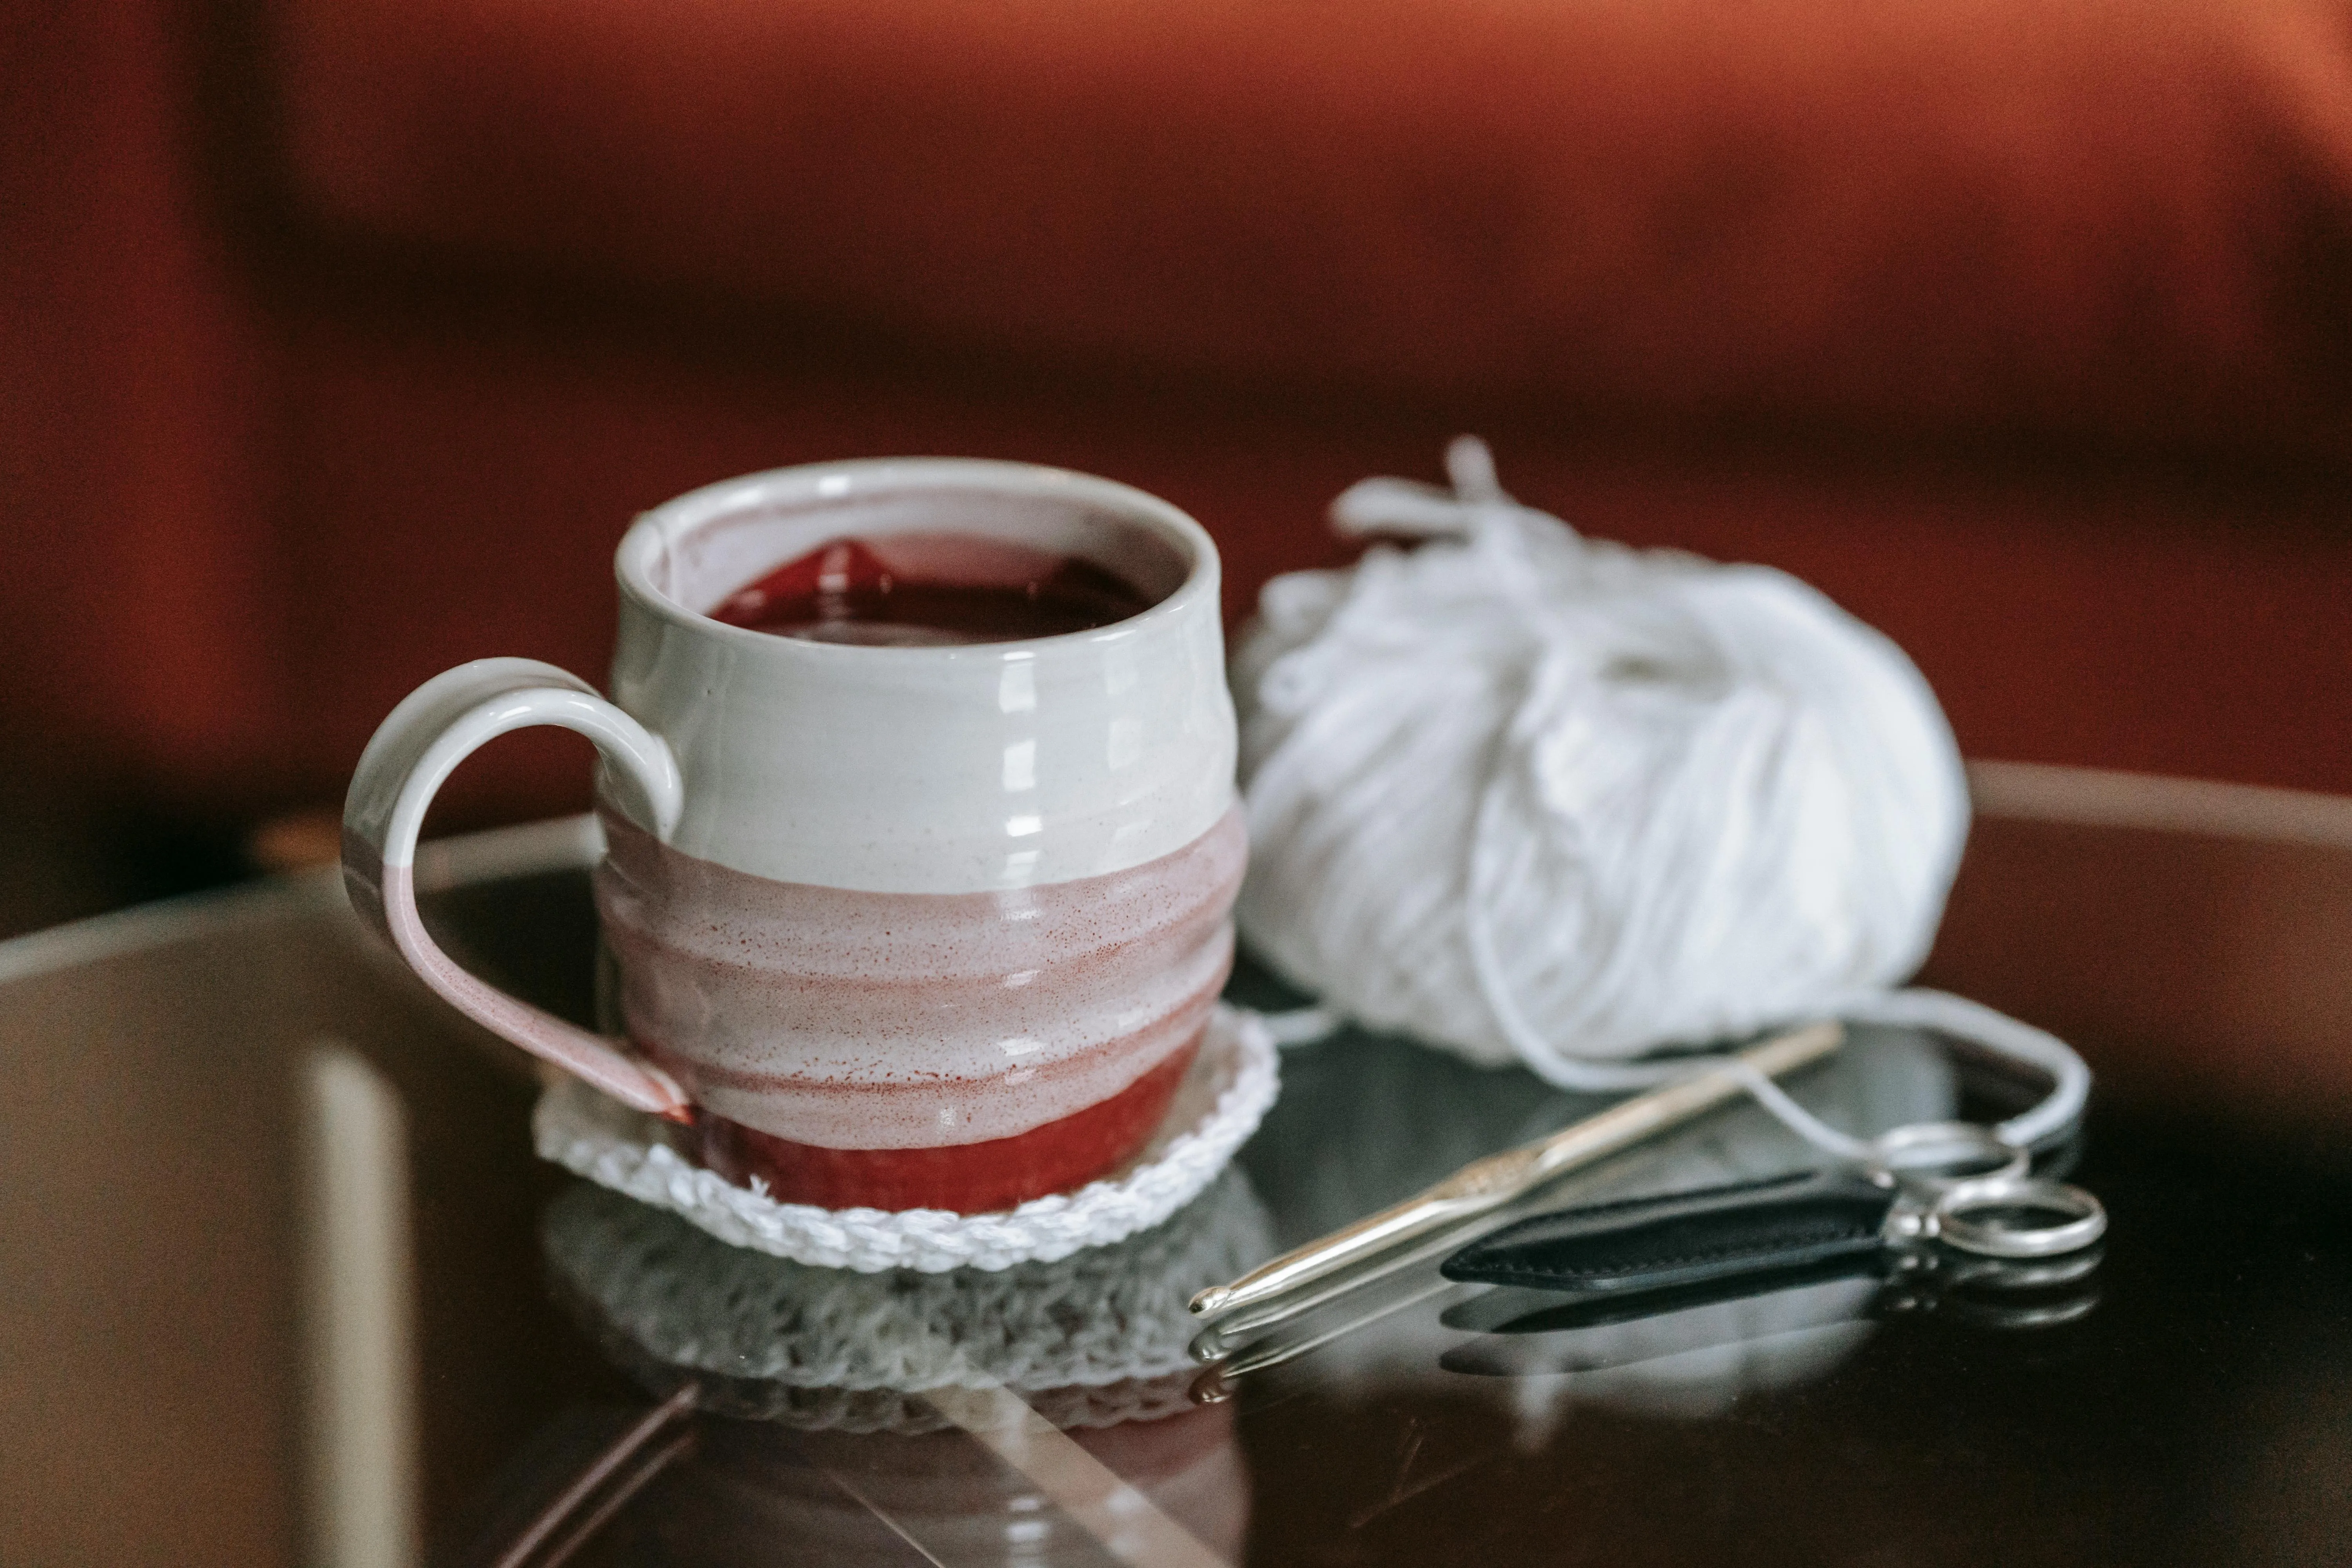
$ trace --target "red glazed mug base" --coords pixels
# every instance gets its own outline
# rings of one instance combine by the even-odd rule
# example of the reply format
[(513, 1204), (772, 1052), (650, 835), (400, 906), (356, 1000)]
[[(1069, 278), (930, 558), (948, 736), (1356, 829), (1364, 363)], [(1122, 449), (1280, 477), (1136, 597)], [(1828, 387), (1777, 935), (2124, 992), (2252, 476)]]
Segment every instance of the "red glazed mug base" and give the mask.
[(1199, 1047), (1198, 1036), (1115, 1095), (1077, 1112), (1009, 1137), (940, 1148), (835, 1149), (789, 1141), (704, 1111), (696, 1117), (703, 1163), (739, 1186), (759, 1184), (774, 1200), (832, 1208), (940, 1209), (965, 1215), (1003, 1211), (1039, 1196), (1072, 1190), (1110, 1172), (1141, 1148), (1160, 1123)]

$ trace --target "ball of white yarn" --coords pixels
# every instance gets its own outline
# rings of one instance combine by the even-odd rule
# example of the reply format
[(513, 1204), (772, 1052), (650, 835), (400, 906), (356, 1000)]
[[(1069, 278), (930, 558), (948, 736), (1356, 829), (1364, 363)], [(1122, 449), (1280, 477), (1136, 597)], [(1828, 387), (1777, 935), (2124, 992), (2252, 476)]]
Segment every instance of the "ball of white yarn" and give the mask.
[(1901, 980), (1926, 956), (1965, 837), (1969, 806), (1956, 742), (1924, 678), (1892, 642), (1785, 573), (1591, 541), (1502, 494), (1484, 446), (1465, 438), (1448, 453), (1454, 493), (1393, 479), (1365, 480), (1334, 502), (1342, 532), (1433, 536), (1411, 552), (1376, 544), (1352, 570), (1290, 574), (1269, 582), (1234, 662), (1252, 859), (1237, 917), (1252, 949), (1336, 1012), (1494, 1064), (1518, 1058), (1556, 1082), (1576, 1083), (1578, 1062), (1730, 1037), (1830, 1010), (1838, 998)]

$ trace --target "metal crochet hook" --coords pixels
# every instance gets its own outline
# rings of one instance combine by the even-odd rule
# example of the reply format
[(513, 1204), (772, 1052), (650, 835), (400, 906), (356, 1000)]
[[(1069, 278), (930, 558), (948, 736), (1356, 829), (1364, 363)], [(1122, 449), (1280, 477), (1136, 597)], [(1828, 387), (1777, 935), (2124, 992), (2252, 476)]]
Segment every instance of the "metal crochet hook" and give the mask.
[(1541, 1140), (1473, 1163), (1422, 1194), (1266, 1263), (1228, 1284), (1206, 1288), (1191, 1299), (1191, 1311), (1206, 1318), (1276, 1298), (1427, 1233), (1506, 1207), (1538, 1187), (1685, 1123), (1744, 1093), (1748, 1069), (1778, 1079), (1824, 1059), (1843, 1045), (1845, 1036), (1841, 1024), (1827, 1020), (1788, 1032), (1738, 1052), (1735, 1062), (1650, 1089)]

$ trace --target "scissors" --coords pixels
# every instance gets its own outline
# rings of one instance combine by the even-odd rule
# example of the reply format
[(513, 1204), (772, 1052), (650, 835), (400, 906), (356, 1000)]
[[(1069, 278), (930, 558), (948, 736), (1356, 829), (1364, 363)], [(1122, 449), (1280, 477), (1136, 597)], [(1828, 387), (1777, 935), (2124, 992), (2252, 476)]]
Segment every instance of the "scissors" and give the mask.
[(2097, 1198), (2077, 1186), (2030, 1174), (2031, 1153), (1971, 1123), (1943, 1122), (1900, 1127), (1874, 1141), (1861, 1168), (1813, 1171), (1679, 1193), (1564, 1209), (1519, 1221), (1454, 1252), (1440, 1268), (1446, 1279), (1521, 1287), (1583, 1301), (1619, 1300), (1770, 1275), (1848, 1265), (1896, 1276), (1933, 1271), (1954, 1276), (1960, 1258), (2012, 1264), (2084, 1254), (2104, 1237), (2108, 1219)]

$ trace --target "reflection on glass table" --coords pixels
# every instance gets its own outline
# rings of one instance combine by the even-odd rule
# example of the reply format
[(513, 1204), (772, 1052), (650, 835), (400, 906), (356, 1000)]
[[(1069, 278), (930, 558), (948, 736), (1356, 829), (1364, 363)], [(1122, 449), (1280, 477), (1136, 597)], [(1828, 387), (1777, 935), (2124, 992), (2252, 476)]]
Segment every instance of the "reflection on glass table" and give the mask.
[[(1311, 1355), (1326, 1372), (1396, 1387), (1437, 1386), (1472, 1398), (1498, 1398), (1524, 1440), (1538, 1440), (1566, 1405), (1580, 1399), (1696, 1414), (1723, 1407), (1748, 1388), (1781, 1386), (1831, 1364), (1868, 1332), (1867, 1324), (1846, 1324), (1793, 1342), (1777, 1322), (1769, 1297), (1736, 1306), (1711, 1354), (1599, 1384), (1554, 1380), (1492, 1393), (1463, 1387), (1445, 1358), (1478, 1329), (1455, 1327), (1448, 1310), (1491, 1289), (1441, 1278), (1437, 1264), (1472, 1235), (1496, 1229), (1521, 1215), (1569, 1204), (1697, 1188), (1809, 1167), (1813, 1152), (1756, 1107), (1738, 1103), (1707, 1121), (1557, 1183), (1467, 1233), (1447, 1233), (1357, 1272), (1345, 1291), (1252, 1340), (1245, 1326), (1214, 1325), (1198, 1352), (1230, 1358), (1207, 1391), (1228, 1394), (1239, 1386), (1236, 1366), (1254, 1378)], [(1481, 1153), (1538, 1137), (1594, 1111), (1607, 1101), (1559, 1093), (1523, 1073), (1476, 1070), (1402, 1042), (1358, 1035), (1331, 1040), (1293, 1058), (1286, 1098), (1243, 1156), (1289, 1242), (1311, 1237), (1427, 1184)], [(1961, 1104), (1955, 1069), (1932, 1043), (1891, 1030), (1858, 1030), (1837, 1058), (1790, 1083), (1801, 1104), (1840, 1125), (1865, 1131), (1952, 1116)], [(1402, 1121), (1419, 1110), (1434, 1134), (1411, 1138)]]
[[(593, 1487), (561, 1470), (530, 1478), (543, 1502), (520, 1527), (511, 1500), (478, 1560), (546, 1563), (593, 1547), (592, 1561), (721, 1562), (751, 1534), (826, 1542), (827, 1560), (851, 1561), (876, 1518), (940, 1563), (1237, 1562), (1250, 1488), (1234, 1436), (1240, 1367), (1262, 1379), (1278, 1368), (1395, 1398), (1423, 1390), (1493, 1405), (1518, 1447), (1538, 1447), (1577, 1405), (1685, 1419), (1722, 1414), (1746, 1394), (1798, 1387), (1843, 1363), (1887, 1318), (1929, 1299), (1859, 1270), (1688, 1303), (1646, 1318), (1567, 1323), (1529, 1291), (1453, 1284), (1435, 1264), (1464, 1235), (1446, 1233), (1353, 1271), (1255, 1336), (1194, 1335), (1186, 1299), (1298, 1239), (1335, 1227), (1484, 1153), (1555, 1131), (1605, 1103), (1548, 1089), (1525, 1074), (1473, 1069), (1403, 1043), (1355, 1034), (1293, 1053), (1291, 1089), (1234, 1172), (1169, 1224), (1119, 1246), (1001, 1272), (860, 1274), (807, 1267), (731, 1247), (675, 1218), (583, 1184), (555, 1199), (541, 1227), (553, 1288), (598, 1343), (677, 1417), (707, 1416), (694, 1443), (654, 1446), (660, 1426), (621, 1435), (660, 1462), (620, 1465)], [(1811, 1152), (1759, 1110), (1744, 1105), (1530, 1196), (1517, 1211), (1573, 1198), (1675, 1191), (1806, 1167)], [(1807, 1109), (1860, 1131), (1947, 1118), (1963, 1109), (1962, 1076), (1935, 1042), (1895, 1030), (1860, 1030), (1838, 1058), (1791, 1084)]]
[(474, 1557), (484, 1562), (555, 1563), (593, 1542), (597, 1561), (719, 1563), (759, 1542), (791, 1541), (814, 1562), (894, 1562), (908, 1542), (940, 1563), (1053, 1563), (1233, 1561), (1242, 1541), (1249, 1500), (1227, 1413), (1193, 1404), (1185, 1300), (1203, 1283), (1245, 1266), (1266, 1249), (1267, 1223), (1244, 1177), (1231, 1171), (1171, 1221), (1118, 1245), (999, 1271), (858, 1273), (805, 1266), (719, 1243), (679, 1218), (580, 1183), (555, 1198), (541, 1226), (548, 1271), (561, 1299), (600, 1346), (662, 1403), (584, 1460), (569, 1453), (521, 1483), (544, 1500), (519, 1524), (515, 1500)]
[[(1281, 1101), (1225, 1179), (1158, 1232), (1090, 1256), (997, 1276), (835, 1276), (738, 1252), (534, 1162), (527, 1125), (537, 1080), (378, 961), (330, 882), (268, 887), (14, 945), (0, 966), (0, 1041), (16, 1073), (5, 1133), (8, 1430), (0, 1561), (331, 1564), (681, 1563), (1412, 1564), (2275, 1564), (2352, 1561), (2352, 1189), (2340, 1151), (2350, 1119), (2315, 1019), (2352, 924), (2352, 863), (2272, 845), (2239, 853), (2055, 829), (2004, 838), (1993, 823), (1978, 848), (2009, 858), (2000, 930), (2038, 921), (2002, 969), (1979, 957), (1972, 990), (2035, 984), (2104, 1079), (2068, 1177), (2100, 1195), (2114, 1222), (2094, 1272), (2008, 1292), (1877, 1274), (1792, 1279), (1622, 1316), (1439, 1276), (1454, 1237), (1348, 1277), (1320, 1303), (1232, 1330), (1204, 1368), (1187, 1295), (1597, 1108), (1535, 1081), (1360, 1035), (1287, 1053)], [(544, 833), (451, 849), (427, 915), (464, 961), (574, 1018), (592, 1014), (593, 929), (577, 837)], [(2231, 889), (2227, 930), (2263, 933), (2263, 984), (2241, 998), (2301, 997), (2294, 1013), (2247, 1011), (2239, 1057), (2179, 1022), (2150, 1051), (2095, 1032), (2158, 988), (2193, 998), (2198, 949), (2167, 920), (2220, 921), (2217, 900), (2134, 896), (2134, 947), (2075, 941), (2133, 882)], [(1868, 1030), (1791, 1091), (1848, 1128), (1998, 1111), (2032, 1093), (1912, 1035)], [(1533, 1207), (1682, 1189), (1815, 1164), (1760, 1113), (1740, 1108), (1560, 1182)], [(2300, 1101), (2275, 1094), (2262, 1050), (2299, 1051)], [(2168, 954), (2110, 974), (2105, 954)], [(1192, 1403), (1212, 1370), (1226, 1398)]]

